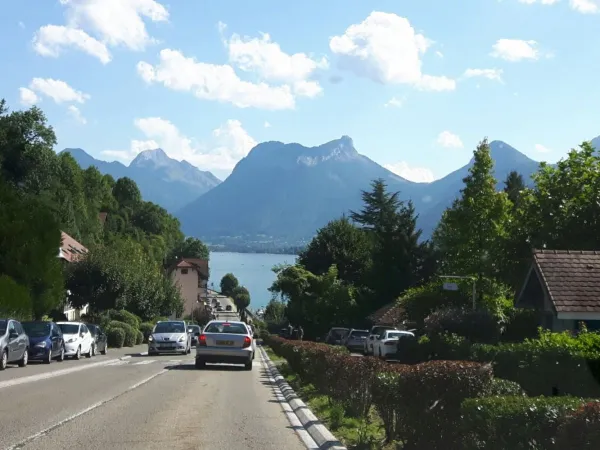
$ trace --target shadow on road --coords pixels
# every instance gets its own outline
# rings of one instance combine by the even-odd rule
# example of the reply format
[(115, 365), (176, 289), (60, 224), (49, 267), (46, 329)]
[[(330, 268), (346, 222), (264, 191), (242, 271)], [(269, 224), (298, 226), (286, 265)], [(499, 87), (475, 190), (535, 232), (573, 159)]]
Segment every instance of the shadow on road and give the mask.
[(176, 364), (168, 366), (165, 366), (165, 369), (172, 370), (181, 370), (204, 371), (245, 371), (244, 366), (225, 365), (213, 364), (206, 364), (204, 368), (200, 369), (196, 368), (194, 363), (190, 364)]

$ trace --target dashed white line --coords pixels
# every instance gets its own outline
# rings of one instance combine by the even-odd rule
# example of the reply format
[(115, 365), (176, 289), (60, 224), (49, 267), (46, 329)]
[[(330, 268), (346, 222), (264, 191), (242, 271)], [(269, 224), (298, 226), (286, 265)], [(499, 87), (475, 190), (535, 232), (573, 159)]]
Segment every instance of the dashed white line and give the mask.
[(131, 365), (143, 365), (150, 364), (154, 362), (156, 362), (156, 360), (145, 360), (143, 361), (134, 363)]

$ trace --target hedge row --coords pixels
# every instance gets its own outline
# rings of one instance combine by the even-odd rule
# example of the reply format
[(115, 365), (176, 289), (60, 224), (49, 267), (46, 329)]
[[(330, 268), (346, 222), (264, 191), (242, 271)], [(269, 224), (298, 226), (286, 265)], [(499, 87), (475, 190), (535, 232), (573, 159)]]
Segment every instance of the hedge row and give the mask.
[(165, 318), (157, 317), (151, 322), (142, 322), (141, 318), (130, 312), (125, 310), (109, 310), (99, 314), (86, 315), (83, 319), (91, 323), (97, 323), (105, 329), (107, 334), (107, 342), (109, 346), (113, 348), (130, 347), (147, 342), (147, 339), (153, 328), (155, 323), (159, 320), (168, 320)]
[(279, 355), (286, 359), (291, 368), (306, 383), (310, 383), (322, 394), (343, 405), (348, 414), (365, 418), (373, 406), (382, 420), (387, 440), (403, 441), (403, 449), (423, 449), (442, 448), (450, 450), (560, 449), (600, 449), (600, 409), (597, 403), (586, 403), (583, 399), (570, 397), (528, 398), (517, 383), (493, 377), (491, 364), (460, 361), (433, 361), (412, 365), (389, 364), (372, 357), (354, 357), (339, 348), (317, 343), (292, 341), (266, 335), (263, 340)]

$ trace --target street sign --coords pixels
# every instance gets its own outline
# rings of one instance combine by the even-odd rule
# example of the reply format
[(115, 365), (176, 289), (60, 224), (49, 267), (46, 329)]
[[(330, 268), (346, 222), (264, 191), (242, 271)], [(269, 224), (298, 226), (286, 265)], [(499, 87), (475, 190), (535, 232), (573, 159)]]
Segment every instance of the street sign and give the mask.
[(443, 288), (444, 290), (453, 291), (457, 291), (458, 289), (458, 285), (455, 283), (450, 282), (447, 282), (443, 283)]

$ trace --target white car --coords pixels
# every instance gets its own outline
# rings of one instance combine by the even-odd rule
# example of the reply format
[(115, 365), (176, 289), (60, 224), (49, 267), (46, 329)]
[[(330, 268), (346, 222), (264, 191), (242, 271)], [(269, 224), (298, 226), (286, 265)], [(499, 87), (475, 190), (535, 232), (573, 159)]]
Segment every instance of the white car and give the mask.
[(251, 336), (252, 340), (252, 350), (253, 348), (252, 358), (254, 361), (256, 349), (256, 343), (254, 337), (254, 331), (251, 325), (247, 324), (246, 325), (247, 329), (248, 327), (249, 335)]
[(392, 330), (383, 330), (381, 333), (373, 343), (373, 352), (374, 356), (378, 356), (380, 358), (386, 359), (391, 356), (396, 354), (398, 351), (398, 343), (400, 338), (407, 337), (415, 338), (414, 333), (408, 331)]
[(58, 322), (57, 324), (63, 334), (65, 353), (65, 357), (71, 357), (75, 359), (80, 359), (81, 355), (83, 354), (90, 358), (95, 355), (95, 341), (88, 328), (84, 323), (76, 322)]

